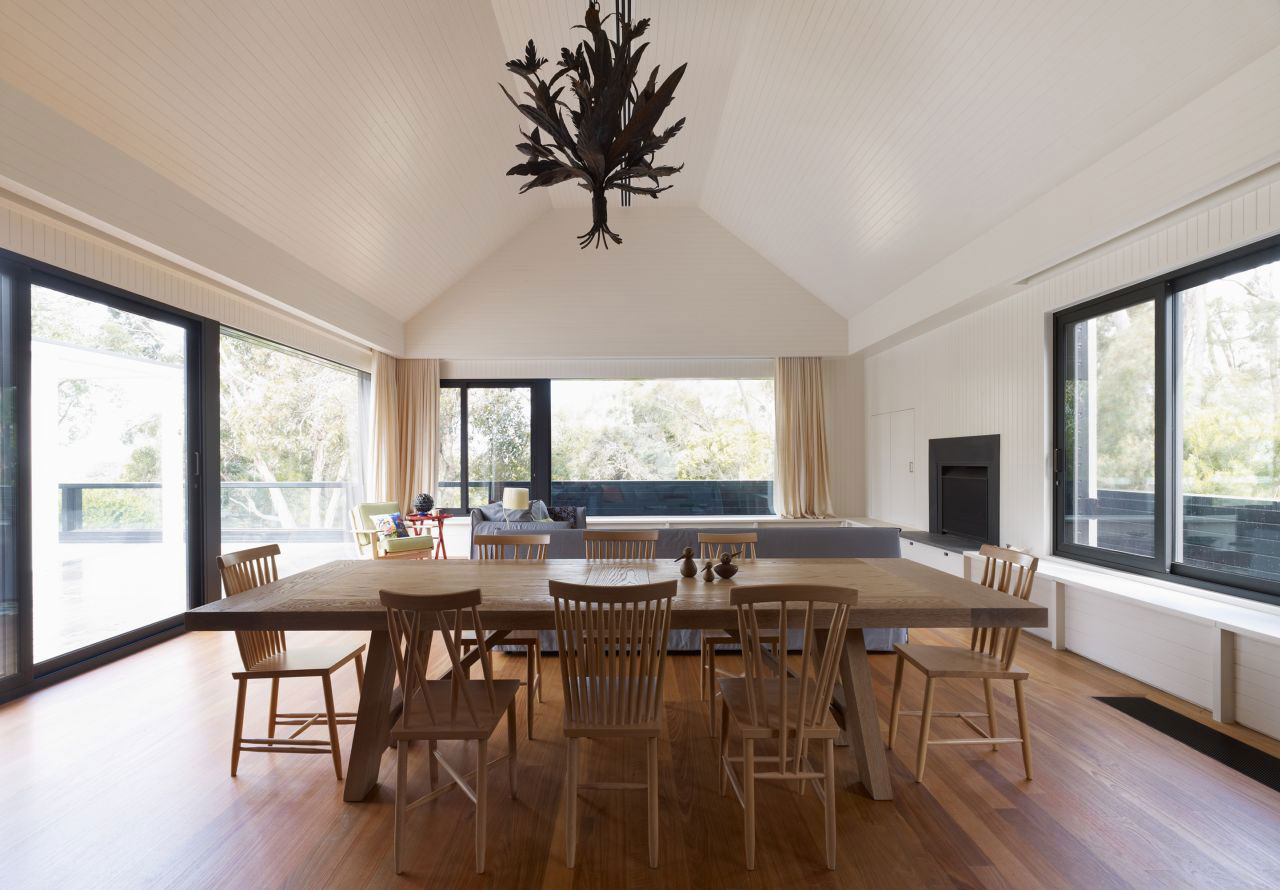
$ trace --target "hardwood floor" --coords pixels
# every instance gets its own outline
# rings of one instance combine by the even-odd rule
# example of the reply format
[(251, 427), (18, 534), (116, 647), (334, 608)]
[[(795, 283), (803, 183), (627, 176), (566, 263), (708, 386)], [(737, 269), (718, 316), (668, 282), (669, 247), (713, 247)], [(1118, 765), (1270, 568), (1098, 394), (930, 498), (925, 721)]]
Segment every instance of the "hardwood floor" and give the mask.
[[(468, 887), (1215, 887), (1280, 886), (1280, 795), (1097, 702), (1090, 695), (1146, 694), (1202, 720), (1206, 714), (1074, 655), (1051, 651), (1038, 640), (1025, 639), (1018, 661), (1031, 670), (1028, 695), (1037, 779), (1025, 782), (1018, 748), (934, 748), (925, 785), (913, 783), (910, 769), (919, 721), (905, 718), (890, 763), (896, 800), (876, 803), (860, 793), (839, 793), (839, 869), (824, 868), (821, 804), (768, 783), (760, 789), (757, 871), (743, 869), (742, 814), (735, 800), (718, 795), (715, 742), (708, 736), (696, 654), (668, 660), (667, 734), (661, 745), (661, 866), (648, 868), (644, 795), (602, 791), (583, 792), (577, 869), (567, 870), (563, 856), (564, 757), (557, 662), (546, 658), (546, 704), (536, 708), (536, 741), (520, 740), (520, 800), (508, 799), (505, 767), (495, 767), (490, 784), (488, 874), (472, 873), (473, 807), (462, 795), (449, 794), (411, 814), (406, 875), (395, 878), (391, 861), (394, 755), (383, 758), (382, 783), (369, 803), (345, 804), (328, 758), (243, 754), (237, 780), (228, 776), (237, 659), (232, 634), (194, 633), (0, 707), (0, 887), (269, 887), (435, 886)], [(643, 781), (643, 741), (587, 743), (582, 779)], [(937, 692), (937, 708), (972, 710), (982, 707), (981, 684), (947, 683)], [(280, 703), (290, 710), (319, 705), (318, 683), (284, 683)], [(882, 721), (886, 721), (893, 658), (872, 656)], [(267, 684), (249, 694), (248, 729), (265, 729)], [(857, 782), (848, 749), (837, 749), (838, 788)], [(426, 750), (414, 747), (409, 780), (426, 787)], [(524, 658), (499, 656), (494, 662), (502, 676), (522, 677)], [(358, 641), (358, 635), (295, 634), (290, 643)], [(336, 677), (339, 709), (355, 704), (353, 680)], [(1280, 744), (1239, 727), (1231, 733), (1280, 755)], [(1015, 719), (1011, 695), (1000, 689), (996, 706), (1006, 727)], [(903, 704), (918, 707), (923, 683), (908, 674)], [(961, 735), (963, 723), (939, 720), (935, 733)], [(960, 635), (917, 633), (918, 641), (960, 640)], [(350, 727), (341, 733), (344, 755), (350, 751)], [(491, 757), (506, 750), (495, 737)]]

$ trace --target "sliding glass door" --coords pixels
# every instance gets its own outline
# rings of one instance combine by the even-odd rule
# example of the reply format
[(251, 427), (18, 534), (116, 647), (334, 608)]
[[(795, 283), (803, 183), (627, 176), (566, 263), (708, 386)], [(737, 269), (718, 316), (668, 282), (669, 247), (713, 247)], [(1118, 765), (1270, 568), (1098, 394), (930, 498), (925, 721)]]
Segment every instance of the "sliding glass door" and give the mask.
[(187, 610), (191, 595), (190, 500), (193, 481), (189, 472), (191, 353), (196, 331), (192, 321), (53, 279), (34, 278), (30, 291), (30, 406), (33, 660), (37, 666), (75, 658), (132, 635), (140, 636)]
[(549, 382), (541, 381), (443, 381), (440, 402), (441, 447), (439, 481), (439, 507), (450, 512), (464, 512), (500, 500), (505, 487), (529, 488), (531, 498), (549, 501)]
[(15, 328), (17, 317), (14, 276), (0, 264), (0, 689), (19, 683), (22, 664), (19, 566), (21, 553), (19, 527), (20, 520), (18, 474), (17, 375), (18, 363), (15, 359), (18, 339)]

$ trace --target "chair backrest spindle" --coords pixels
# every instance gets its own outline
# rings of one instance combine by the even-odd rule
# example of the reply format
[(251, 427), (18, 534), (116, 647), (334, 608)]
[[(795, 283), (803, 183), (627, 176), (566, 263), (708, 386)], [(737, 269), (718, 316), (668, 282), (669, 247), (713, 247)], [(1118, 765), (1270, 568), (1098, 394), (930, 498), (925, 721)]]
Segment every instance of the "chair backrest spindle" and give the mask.
[[(510, 559), (516, 561), (544, 561), (550, 541), (550, 534), (492, 534), (490, 535), (475, 535), (473, 542), (477, 551), (477, 559), (487, 561), (508, 561), (507, 552), (511, 553)], [(520, 555), (523, 546), (525, 555)]]
[(595, 561), (651, 561), (655, 559), (658, 530), (586, 530), (583, 534), (586, 560)]
[(756, 556), (756, 547), (759, 536), (756, 532), (707, 533), (699, 532), (698, 537), (701, 560), (717, 560), (723, 552), (738, 552), (741, 561), (755, 562)]
[[(481, 590), (475, 589), (440, 595), (408, 594), (385, 590), (380, 591), (380, 599), (387, 612), (388, 629), (392, 640), (392, 650), (403, 695), (403, 712), (406, 725), (419, 709), (424, 709), (430, 722), (458, 723), (467, 717), (477, 728), (481, 722), (472, 691), (474, 686), (462, 664), (465, 651), (463, 642), (468, 632), (473, 632), (478, 639), (484, 639), (483, 623), (478, 607), (481, 602)], [(438, 633), (451, 666), (448, 715), (438, 713), (431, 700), (429, 671), (433, 641)], [(489, 710), (497, 706), (491, 657), (487, 646), (475, 646), (482, 670), (482, 683)]]
[(574, 724), (607, 727), (617, 727), (656, 722), (660, 717), (666, 653), (676, 581), (616, 587), (580, 585), (554, 581), (548, 582), (555, 610), (556, 628), (567, 721)]
[[(808, 734), (826, 721), (848, 626), (850, 608), (856, 603), (857, 590), (833, 586), (776, 584), (735, 587), (730, 593), (730, 602), (737, 610), (739, 633), (742, 642), (745, 685), (749, 715), (753, 725), (772, 730), (777, 734), (778, 773), (787, 774), (802, 772)], [(798, 674), (791, 676), (785, 651), (776, 650), (768, 661), (763, 650), (768, 639), (787, 640), (792, 611), (803, 610), (802, 643)], [(826, 639), (819, 640), (820, 619), (825, 619)]]
[[(1025, 601), (1029, 599), (1038, 566), (1038, 558), (1019, 550), (988, 545), (981, 546), (979, 554), (984, 560), (981, 585)], [(1005, 669), (1011, 667), (1020, 633), (1020, 628), (996, 628), (984, 627), (974, 629), (971, 636), (971, 649), (997, 658)]]
[[(270, 544), (217, 556), (217, 561), (225, 596), (233, 596), (275, 581), (279, 578), (276, 558), (281, 552), (278, 544)], [(286, 651), (287, 645), (284, 631), (236, 631), (235, 635), (244, 667), (249, 669), (269, 657)]]

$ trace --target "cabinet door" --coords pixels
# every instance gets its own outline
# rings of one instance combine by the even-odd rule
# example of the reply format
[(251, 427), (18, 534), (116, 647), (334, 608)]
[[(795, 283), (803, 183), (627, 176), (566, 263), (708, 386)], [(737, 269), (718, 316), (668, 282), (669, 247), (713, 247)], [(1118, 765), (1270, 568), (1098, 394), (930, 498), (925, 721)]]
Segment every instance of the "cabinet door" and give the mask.
[(891, 521), (918, 527), (922, 525), (915, 513), (915, 438), (914, 409), (893, 412), (890, 416), (890, 453), (888, 478), (892, 510)]
[(892, 468), (891, 451), (891, 415), (887, 413), (872, 415), (868, 437), (868, 516), (892, 522), (891, 489), (890, 477)]

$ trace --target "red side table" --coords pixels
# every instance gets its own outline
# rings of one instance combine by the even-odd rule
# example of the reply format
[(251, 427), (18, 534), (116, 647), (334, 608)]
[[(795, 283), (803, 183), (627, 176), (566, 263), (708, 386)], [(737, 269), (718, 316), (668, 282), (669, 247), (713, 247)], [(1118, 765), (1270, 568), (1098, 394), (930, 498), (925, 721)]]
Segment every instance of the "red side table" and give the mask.
[(432, 521), (437, 522), (438, 534), (436, 540), (438, 545), (435, 549), (433, 559), (447, 559), (447, 552), (445, 547), (444, 530), (446, 515), (441, 513), (427, 514), (411, 513), (405, 517), (405, 522), (416, 527), (415, 534), (421, 534), (421, 527)]

